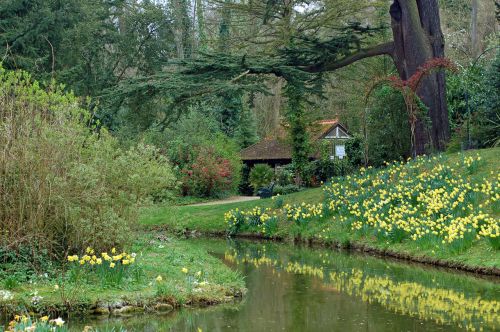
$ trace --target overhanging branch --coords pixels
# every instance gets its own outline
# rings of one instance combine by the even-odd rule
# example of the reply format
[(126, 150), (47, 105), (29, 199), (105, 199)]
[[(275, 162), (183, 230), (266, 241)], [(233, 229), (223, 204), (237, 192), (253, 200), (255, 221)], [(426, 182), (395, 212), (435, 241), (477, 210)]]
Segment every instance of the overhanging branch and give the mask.
[(333, 71), (351, 64), (355, 62), (366, 58), (383, 55), (388, 55), (393, 56), (394, 46), (394, 42), (391, 41), (386, 43), (377, 45), (369, 48), (362, 49), (355, 53), (339, 60), (317, 64), (303, 68), (303, 70), (308, 72), (315, 73), (329, 71)]

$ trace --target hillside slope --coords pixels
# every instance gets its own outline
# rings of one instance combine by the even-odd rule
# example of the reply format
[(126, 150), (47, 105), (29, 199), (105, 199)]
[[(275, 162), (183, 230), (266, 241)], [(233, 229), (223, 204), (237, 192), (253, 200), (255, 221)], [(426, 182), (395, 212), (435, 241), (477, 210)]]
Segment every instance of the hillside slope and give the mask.
[(308, 190), (287, 196), (245, 203), (219, 206), (161, 208), (145, 211), (141, 223), (150, 226), (162, 226), (174, 231), (183, 232), (194, 230), (214, 234), (250, 235), (259, 237), (288, 239), (358, 248), (380, 254), (474, 270), (481, 270), (498, 273), (500, 266), (500, 211), (499, 164), (500, 148), (495, 148), (456, 154), (423, 157), (407, 163), (393, 163), (382, 169), (367, 169), (346, 178), (338, 178), (320, 188)]

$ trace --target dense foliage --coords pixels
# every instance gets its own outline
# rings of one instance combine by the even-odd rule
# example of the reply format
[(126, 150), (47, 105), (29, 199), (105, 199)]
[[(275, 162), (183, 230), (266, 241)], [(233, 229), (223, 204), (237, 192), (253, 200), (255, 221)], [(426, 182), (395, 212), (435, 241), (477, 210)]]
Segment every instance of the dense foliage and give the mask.
[(269, 165), (265, 164), (257, 164), (251, 168), (249, 175), (249, 182), (253, 188), (255, 193), (260, 189), (269, 185), (273, 179), (274, 175), (274, 171)]
[(133, 141), (139, 139), (157, 146), (163, 151), (174, 166), (180, 189), (180, 193), (184, 196), (213, 197), (218, 198), (236, 193), (241, 180), (241, 170), (242, 166), (239, 154), (240, 147), (234, 139), (230, 138), (221, 131), (221, 125), (216, 115), (219, 111), (211, 109), (209, 105), (204, 104), (191, 109), (190, 113), (183, 116), (175, 123), (163, 130), (151, 129), (129, 140)]
[(211, 147), (202, 146), (194, 150), (196, 157), (187, 164), (181, 171), (181, 191), (183, 195), (188, 196), (215, 197), (223, 197), (235, 192), (238, 187), (240, 174), (240, 165), (237, 161), (232, 163), (232, 160), (221, 155), (215, 148)]
[[(245, 147), (257, 141), (257, 131), (262, 137), (276, 135), (283, 118), (287, 121), (294, 152), (295, 175), (300, 177), (308, 156), (308, 143), (305, 114), (315, 117), (339, 116), (342, 123), (352, 124), (349, 131), (367, 136), (368, 162), (377, 166), (384, 160), (404, 158), (408, 155), (407, 130), (400, 117), (397, 93), (380, 90), (366, 113), (361, 101), (367, 86), (377, 77), (396, 70), (390, 58), (368, 59), (336, 72), (353, 55), (366, 56), (366, 46), (385, 41), (390, 38), (388, 3), (383, 1), (328, 1), (316, 11), (298, 0), (281, 4), (259, 1), (255, 3), (208, 2), (175, 0), (175, 6), (166, 1), (41, 1), (6, 0), (0, 4), (0, 51), (4, 67), (11, 69), (19, 68), (31, 72), (35, 78), (45, 81), (55, 78), (78, 96), (92, 97), (93, 122), (105, 126), (121, 141), (136, 143), (146, 131), (163, 131), (175, 125), (181, 116), (203, 103), (204, 116), (211, 117), (218, 123), (218, 131)], [(495, 142), (498, 125), (498, 108), (491, 104), (498, 95), (495, 83), (495, 71), (492, 67), (479, 83), (483, 92), (476, 95), (463, 75), (450, 84), (452, 117), (460, 121), (451, 122), (460, 142), (471, 132), (473, 147), (491, 146)], [(478, 43), (469, 46), (468, 36), (470, 4), (463, 0), (453, 0), (440, 3), (444, 27), (453, 59), (459, 61), (464, 57), (456, 50), (476, 56), (489, 47), (494, 48), (494, 30), (486, 25), (495, 26), (494, 5), (482, 4), (480, 9)], [(464, 121), (465, 85), (470, 89), (469, 97), (473, 115), (469, 121)], [(480, 59), (485, 65), (472, 68), (487, 68), (493, 51)], [(255, 128), (256, 116), (267, 128)], [(256, 104), (266, 98), (270, 102), (264, 106)], [(470, 123), (471, 130), (462, 129)], [(167, 146), (157, 146), (165, 151)]]
[(500, 82), (499, 78), (500, 68), (500, 56), (497, 55), (490, 64), (478, 61), (463, 66), (459, 72), (451, 76), (448, 82), (448, 101), (450, 108), (451, 124), (454, 131), (454, 136), (449, 148), (452, 150), (458, 150), (462, 148), (480, 148), (499, 145), (500, 141), (500, 93)]
[(1, 225), (0, 246), (2, 250), (15, 251), (28, 246), (33, 255), (40, 251), (59, 256), (68, 248), (81, 249), (90, 244), (97, 248), (126, 243), (130, 238), (130, 232), (136, 222), (138, 204), (152, 195), (173, 188), (174, 176), (169, 163), (154, 147), (140, 144), (127, 149), (120, 148), (117, 141), (106, 130), (94, 131), (87, 125), (93, 121), (91, 113), (79, 107), (79, 101), (73, 95), (63, 93), (60, 87), (53, 84), (44, 89), (25, 72), (19, 71), (14, 72), (0, 69), (0, 150), (0, 221)]
[(381, 87), (375, 91), (373, 103), (368, 107), (366, 116), (366, 141), (368, 145), (368, 161), (370, 165), (378, 166), (382, 165), (385, 161), (391, 161), (403, 158), (408, 157), (410, 152), (410, 127), (406, 111), (406, 107), (402, 95), (390, 87)]

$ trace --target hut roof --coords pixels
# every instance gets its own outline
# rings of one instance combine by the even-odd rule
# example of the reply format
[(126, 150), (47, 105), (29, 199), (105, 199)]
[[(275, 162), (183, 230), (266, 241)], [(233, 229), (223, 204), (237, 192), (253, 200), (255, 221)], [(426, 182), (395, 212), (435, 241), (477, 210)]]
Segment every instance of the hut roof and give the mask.
[[(292, 156), (292, 148), (285, 137), (279, 137), (277, 138), (267, 138), (262, 140), (257, 143), (246, 148), (241, 151), (241, 158), (245, 161), (274, 160), (291, 160)], [(311, 140), (314, 141), (323, 138), (331, 132), (335, 127), (340, 126), (346, 132), (348, 131), (339, 123), (337, 119), (330, 119), (328, 120), (323, 120), (315, 122), (309, 129), (311, 136)]]

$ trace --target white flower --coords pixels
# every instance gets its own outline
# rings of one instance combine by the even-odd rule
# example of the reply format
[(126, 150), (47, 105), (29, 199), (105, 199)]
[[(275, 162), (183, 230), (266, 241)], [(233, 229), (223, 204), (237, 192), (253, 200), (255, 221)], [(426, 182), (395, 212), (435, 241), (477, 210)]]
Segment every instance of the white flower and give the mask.
[(7, 301), (13, 299), (13, 295), (10, 291), (4, 290), (0, 290), (0, 300)]
[[(44, 297), (36, 295), (31, 298), (31, 302), (34, 304), (38, 304), (43, 298)], [(36, 294), (39, 292), (35, 292)]]
[(61, 318), (59, 317), (56, 319), (50, 321), (52, 322), (56, 325), (60, 327), (64, 325), (65, 321)]

